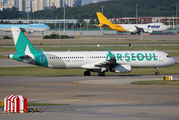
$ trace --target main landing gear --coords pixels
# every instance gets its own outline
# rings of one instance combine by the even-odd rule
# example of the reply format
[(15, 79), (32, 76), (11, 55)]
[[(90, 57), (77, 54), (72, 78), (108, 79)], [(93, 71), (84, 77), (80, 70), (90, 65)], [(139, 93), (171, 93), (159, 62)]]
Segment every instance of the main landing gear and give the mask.
[[(90, 70), (89, 72), (88, 70), (84, 72), (84, 76), (90, 76), (91, 75)], [(98, 72), (98, 76), (105, 76), (105, 72)]]
[(84, 76), (90, 76), (91, 75), (90, 71), (85, 71), (84, 74)]
[(159, 75), (161, 73), (158, 72), (158, 68), (155, 68), (155, 72), (156, 70), (155, 75)]
[(105, 76), (105, 72), (100, 72), (99, 71), (98, 76)]

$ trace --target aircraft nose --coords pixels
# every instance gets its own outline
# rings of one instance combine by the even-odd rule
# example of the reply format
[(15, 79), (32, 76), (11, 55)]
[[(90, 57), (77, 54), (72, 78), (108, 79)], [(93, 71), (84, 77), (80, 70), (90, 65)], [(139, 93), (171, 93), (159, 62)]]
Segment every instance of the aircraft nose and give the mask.
[(171, 58), (171, 65), (174, 65), (176, 62), (177, 61), (173, 58)]
[(167, 27), (166, 25), (166, 29), (169, 29), (168, 25)]

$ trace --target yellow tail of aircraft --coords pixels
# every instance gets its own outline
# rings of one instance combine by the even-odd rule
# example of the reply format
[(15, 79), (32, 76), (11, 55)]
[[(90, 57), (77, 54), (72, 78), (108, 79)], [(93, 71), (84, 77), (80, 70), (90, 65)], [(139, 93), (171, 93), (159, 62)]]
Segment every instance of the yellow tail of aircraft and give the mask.
[(99, 22), (100, 22), (99, 27), (106, 28), (106, 29), (110, 29), (122, 32), (126, 32), (126, 31), (122, 26), (118, 24), (114, 24), (109, 21), (101, 12), (96, 12)]

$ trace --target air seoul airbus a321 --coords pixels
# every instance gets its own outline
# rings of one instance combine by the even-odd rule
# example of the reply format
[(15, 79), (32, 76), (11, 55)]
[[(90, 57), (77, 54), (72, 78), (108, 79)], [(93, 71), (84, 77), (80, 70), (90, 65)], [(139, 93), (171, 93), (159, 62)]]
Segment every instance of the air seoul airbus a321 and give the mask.
[(151, 33), (155, 31), (163, 31), (168, 29), (169, 27), (165, 25), (162, 23), (157, 23), (141, 24), (113, 24), (100, 12), (96, 12), (96, 13), (98, 17), (98, 19), (100, 23), (98, 26), (103, 28), (110, 29), (121, 32), (131, 32), (132, 35), (139, 34), (142, 32), (146, 32)]
[(159, 74), (158, 69), (160, 67), (165, 67), (173, 65), (176, 63), (175, 59), (171, 57), (167, 53), (160, 51), (110, 51), (108, 48), (107, 51), (81, 51), (53, 52), (46, 52), (41, 49), (43, 51), (38, 51), (30, 42), (18, 27), (12, 27), (12, 31), (17, 54), (11, 54), (10, 53), (9, 58), (31, 64), (39, 66), (60, 69), (87, 69), (84, 73), (85, 76), (90, 76), (91, 72), (98, 72), (99, 77), (100, 76), (105, 76), (105, 72), (109, 72), (107, 71), (118, 73), (127, 73), (131, 72), (132, 68), (155, 68), (156, 70), (156, 74)]

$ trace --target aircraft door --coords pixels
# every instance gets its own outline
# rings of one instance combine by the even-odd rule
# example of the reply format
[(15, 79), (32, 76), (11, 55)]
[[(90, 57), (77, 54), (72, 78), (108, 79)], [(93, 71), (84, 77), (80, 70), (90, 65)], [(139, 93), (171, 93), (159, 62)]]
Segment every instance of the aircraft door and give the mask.
[(158, 58), (159, 62), (163, 62), (163, 58), (161, 53), (159, 51), (158, 56)]
[(85, 61), (88, 62), (89, 62), (89, 55), (85, 55)]

